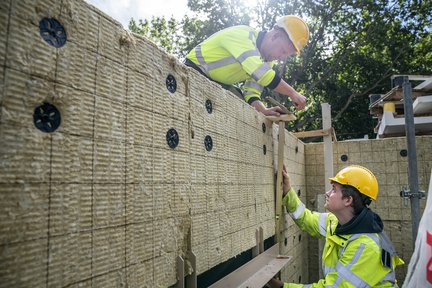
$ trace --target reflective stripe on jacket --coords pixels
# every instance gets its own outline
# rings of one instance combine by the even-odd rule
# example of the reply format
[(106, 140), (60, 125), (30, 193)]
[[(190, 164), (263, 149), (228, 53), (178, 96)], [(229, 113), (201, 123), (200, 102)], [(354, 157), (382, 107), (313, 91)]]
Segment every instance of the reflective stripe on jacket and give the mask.
[(315, 288), (322, 287), (397, 287), (395, 276), (395, 267), (405, 263), (396, 254), (392, 245), (385, 233), (369, 233), (345, 235), (337, 235), (333, 234), (338, 224), (338, 220), (334, 214), (313, 212), (306, 208), (292, 188), (284, 198), (283, 202), (286, 207), (288, 212), (296, 223), (303, 231), (307, 232), (312, 236), (321, 238), (326, 240), (322, 255), (324, 278), (315, 283), (306, 285), (290, 283), (285, 283), (283, 288), (311, 287)]
[(186, 58), (194, 63), (210, 78), (218, 82), (229, 85), (241, 82), (246, 81), (243, 86), (245, 101), (249, 102), (251, 98), (259, 99), (264, 87), (270, 84), (275, 77), (276, 73), (272, 68), (273, 64), (270, 62), (264, 62), (262, 59), (256, 43), (259, 32), (248, 26), (234, 26), (220, 31), (216, 33), (190, 51)]

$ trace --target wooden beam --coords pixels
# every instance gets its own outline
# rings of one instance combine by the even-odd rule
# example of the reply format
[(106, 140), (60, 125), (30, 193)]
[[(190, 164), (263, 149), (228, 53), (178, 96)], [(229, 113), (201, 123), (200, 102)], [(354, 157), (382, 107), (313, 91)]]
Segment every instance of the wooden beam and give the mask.
[(282, 207), (283, 183), (283, 177), (282, 173), (284, 161), (284, 157), (285, 135), (285, 122), (279, 122), (278, 137), (278, 163), (277, 168), (276, 191), (276, 196), (275, 219), (275, 229), (276, 239), (279, 245), (279, 253), (281, 253), (282, 246), (280, 226), (281, 226)]
[(335, 130), (332, 126), (331, 130), (332, 128), (332, 138), (334, 142), (337, 142), (337, 138), (336, 135)]
[(324, 174), (325, 178), (324, 181), (325, 187), (325, 191), (331, 190), (331, 184), (327, 179), (334, 176), (333, 169), (333, 151), (332, 140), (333, 130), (331, 126), (332, 125), (331, 120), (331, 106), (327, 103), (321, 103), (322, 108), (323, 130), (329, 132), (326, 136), (325, 134), (323, 139), (324, 145), (324, 168), (325, 172)]
[(314, 137), (331, 135), (333, 128), (326, 128), (328, 129), (316, 130), (308, 131), (292, 133), (292, 134), (298, 138), (305, 138)]
[(295, 115), (291, 112), (287, 114), (283, 114), (279, 116), (266, 116), (266, 120), (267, 119), (274, 122), (283, 121), (292, 121), (297, 119)]
[[(331, 190), (331, 184), (327, 179), (334, 176), (333, 167), (333, 149), (332, 138), (334, 134), (334, 130), (332, 127), (331, 110), (331, 106), (327, 103), (321, 103), (322, 111), (322, 116), (323, 130), (327, 131), (330, 133), (324, 136), (323, 143), (324, 141), (324, 177), (325, 191)], [(318, 212), (324, 212), (325, 199), (322, 194), (318, 199)], [(319, 241), (319, 255), (320, 265), (322, 262), (322, 253), (324, 246), (324, 242), (321, 238)], [(323, 271), (319, 270), (320, 277), (323, 277)], [(322, 268), (322, 265), (318, 266)], [(336, 138), (334, 135), (334, 139)]]

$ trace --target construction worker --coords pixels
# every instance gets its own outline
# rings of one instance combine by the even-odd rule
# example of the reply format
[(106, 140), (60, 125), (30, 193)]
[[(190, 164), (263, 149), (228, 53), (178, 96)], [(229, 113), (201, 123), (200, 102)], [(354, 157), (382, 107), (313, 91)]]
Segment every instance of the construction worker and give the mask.
[(289, 15), (280, 18), (272, 30), (268, 31), (259, 31), (247, 26), (236, 26), (225, 29), (214, 34), (193, 49), (186, 57), (185, 64), (197, 70), (202, 74), (212, 80), (224, 85), (230, 85), (245, 81), (242, 87), (244, 100), (250, 104), (257, 110), (266, 115), (273, 115), (277, 116), (284, 111), (279, 107), (267, 108), (261, 101), (261, 94), (264, 88), (267, 87), (279, 93), (289, 96), (297, 109), (303, 109), (306, 104), (306, 98), (284, 81), (272, 68), (274, 60), (285, 60), (289, 55), (299, 54), (301, 49), (306, 45), (309, 37), (308, 27), (304, 20), (296, 16)]
[(368, 207), (372, 200), (376, 200), (378, 193), (378, 183), (373, 173), (365, 167), (353, 165), (343, 169), (330, 179), (332, 188), (325, 193), (325, 208), (331, 213), (322, 213), (312, 212), (298, 199), (296, 192), (291, 188), (286, 166), (283, 170), (283, 191), (284, 195), (283, 202), (288, 212), (298, 226), (309, 234), (326, 240), (323, 251), (322, 260), (324, 278), (315, 283), (307, 285), (290, 283), (284, 283), (277, 279), (272, 279), (267, 285), (271, 287), (295, 288), (300, 287), (397, 287), (395, 276), (395, 267), (404, 263), (396, 254), (395, 250), (390, 240), (383, 231), (383, 223), (380, 217)]

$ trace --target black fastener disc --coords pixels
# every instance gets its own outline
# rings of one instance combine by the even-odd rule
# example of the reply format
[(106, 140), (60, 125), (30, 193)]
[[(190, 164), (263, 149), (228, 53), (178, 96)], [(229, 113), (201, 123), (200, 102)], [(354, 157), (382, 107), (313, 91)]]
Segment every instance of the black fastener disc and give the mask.
[(211, 100), (207, 99), (205, 105), (207, 111), (210, 115), (212, 112), (212, 104)]
[(213, 146), (212, 137), (208, 135), (205, 137), (204, 144), (207, 151), (211, 151)]
[(46, 18), (41, 19), (39, 23), (40, 36), (44, 39), (44, 41), (50, 45), (55, 47), (58, 48), (62, 47), (66, 42), (67, 40), (67, 35), (65, 30), (62, 24), (57, 20), (53, 18), (48, 18), (44, 17)]
[(174, 93), (176, 91), (177, 85), (175, 77), (173, 75), (169, 74), (166, 79), (166, 86), (169, 92)]
[(53, 132), (60, 126), (61, 122), (61, 116), (59, 111), (54, 105), (47, 103), (42, 104), (42, 105), (35, 108), (33, 118), (35, 127), (43, 132), (49, 133)]
[(174, 128), (172, 128), (167, 131), (166, 138), (168, 146), (173, 149), (177, 147), (179, 143), (179, 136), (177, 132)]
[(348, 156), (344, 154), (341, 156), (341, 160), (342, 162), (346, 162), (348, 160)]

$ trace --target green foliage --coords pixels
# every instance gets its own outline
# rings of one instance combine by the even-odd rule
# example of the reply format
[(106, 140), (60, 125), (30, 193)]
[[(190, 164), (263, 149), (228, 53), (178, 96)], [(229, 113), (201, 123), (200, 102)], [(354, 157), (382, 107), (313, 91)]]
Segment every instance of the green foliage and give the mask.
[[(265, 30), (271, 29), (278, 17), (290, 14), (298, 15), (307, 20), (311, 34), (308, 44), (299, 57), (293, 57), (275, 67), (279, 74), (298, 91), (308, 98), (307, 110), (295, 112), (299, 120), (290, 124), (289, 129), (297, 131), (321, 129), (321, 103), (328, 102), (332, 107), (332, 118), (339, 140), (362, 137), (365, 133), (374, 138), (373, 128), (376, 123), (369, 114), (369, 94), (384, 93), (390, 90), (390, 76), (394, 74), (415, 74), (432, 75), (432, 0), (362, 0), (291, 0), (258, 0), (255, 7), (246, 6), (247, 1), (237, 0), (188, 0), (188, 7), (195, 14), (191, 16), (185, 15), (181, 21), (156, 17), (149, 21), (140, 19), (138, 24), (132, 19), (129, 26), (130, 30), (146, 36), (176, 55), (181, 59), (199, 43), (214, 33), (227, 27), (240, 24), (249, 25)], [(289, 106), (290, 104), (286, 97), (270, 91), (264, 93)]]
[(183, 33), (185, 42), (182, 48), (183, 52), (180, 56), (184, 56), (198, 44), (213, 34), (225, 28), (237, 25), (249, 25), (251, 20), (248, 11), (241, 0), (188, 0), (188, 6), (190, 10), (196, 13), (196, 17), (191, 18), (186, 16), (182, 21)]
[(143, 20), (140, 19), (137, 24), (133, 18), (129, 21), (129, 30), (133, 32), (146, 37), (154, 42), (159, 46), (164, 48), (168, 53), (179, 54), (179, 46), (181, 37), (178, 30), (179, 28), (179, 24), (173, 17), (167, 20), (165, 17), (151, 17), (153, 18), (149, 21), (145, 19)]

